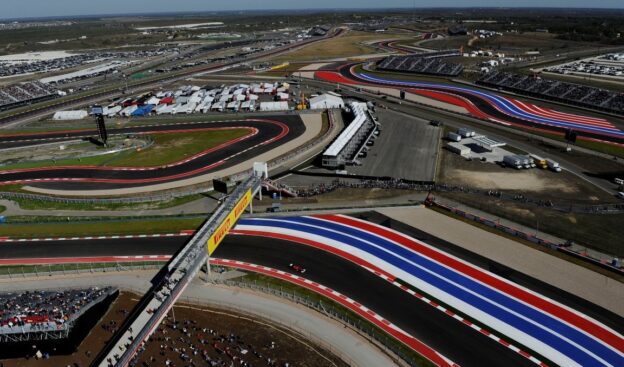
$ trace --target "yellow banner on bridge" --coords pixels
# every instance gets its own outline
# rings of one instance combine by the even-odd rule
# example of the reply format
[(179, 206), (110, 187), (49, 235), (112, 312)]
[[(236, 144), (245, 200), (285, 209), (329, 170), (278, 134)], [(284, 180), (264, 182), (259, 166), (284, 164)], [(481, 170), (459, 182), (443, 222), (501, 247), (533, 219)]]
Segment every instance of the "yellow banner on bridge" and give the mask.
[(249, 189), (237, 203), (232, 210), (225, 219), (219, 226), (207, 242), (208, 251), (208, 255), (211, 256), (227, 234), (235, 224), (245, 210), (251, 202), (252, 198), (251, 189)]

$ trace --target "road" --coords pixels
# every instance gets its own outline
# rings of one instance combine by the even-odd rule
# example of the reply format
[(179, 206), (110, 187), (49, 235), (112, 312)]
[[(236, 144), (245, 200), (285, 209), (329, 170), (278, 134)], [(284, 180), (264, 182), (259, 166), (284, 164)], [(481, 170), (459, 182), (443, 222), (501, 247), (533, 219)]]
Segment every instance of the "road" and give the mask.
[[(332, 288), (358, 301), (461, 365), (472, 366), (498, 365), (502, 359), (510, 366), (531, 366), (532, 362), (455, 320), (404, 292), (400, 288), (389, 285), (386, 281), (355, 264), (324, 251), (282, 240), (233, 235), (228, 237), (215, 253), (215, 257), (244, 261), (288, 271), (288, 264), (292, 262), (304, 265), (307, 269), (306, 278)], [(175, 237), (140, 239), (76, 240), (5, 243), (0, 246), (0, 258), (41, 257), (61, 257), (163, 254), (172, 254), (184, 243), (186, 237)], [(573, 305), (582, 312), (602, 317), (607, 324), (617, 329), (621, 329), (620, 317), (613, 320), (594, 306), (577, 302), (564, 292), (555, 292), (549, 285), (523, 277), (523, 285), (537, 292), (544, 292), (556, 300)], [(416, 232), (417, 238), (425, 237), (428, 243), (448, 247), (448, 243), (429, 235)], [(464, 255), (465, 260), (478, 262), (483, 260)], [(389, 223), (383, 218), (378, 218), (374, 220)]]
[[(78, 166), (31, 168), (0, 171), (1, 184), (24, 183), (36, 183), (38, 187), (68, 190), (83, 190), (142, 186), (148, 183), (158, 183), (175, 181), (226, 168), (259, 155), (295, 139), (304, 134), (306, 129), (299, 115), (283, 115), (236, 121), (193, 122), (110, 129), (109, 135), (158, 134), (239, 128), (245, 128), (250, 131), (246, 136), (221, 144), (178, 162), (156, 167), (138, 167), (134, 168), (122, 167)], [(4, 148), (70, 140), (92, 136), (93, 131), (61, 132), (21, 135), (8, 135), (0, 136), (0, 148)]]
[(340, 36), (345, 32), (341, 27), (324, 37), (315, 38), (274, 49), (269, 51), (256, 53), (242, 60), (235, 60), (221, 64), (212, 64), (196, 68), (190, 68), (179, 73), (165, 74), (162, 76), (131, 84), (125, 92), (123, 91), (121, 85), (109, 86), (92, 90), (83, 94), (71, 96), (50, 102), (50, 100), (41, 104), (32, 105), (16, 111), (10, 111), (0, 114), (0, 126), (4, 127), (13, 126), (22, 122), (47, 115), (62, 108), (68, 109), (109, 98), (113, 98), (118, 97), (127, 93), (136, 93), (140, 91), (150, 90), (162, 84), (174, 82), (202, 72), (218, 70), (230, 66), (236, 65), (242, 62), (255, 60), (274, 56), (303, 47), (312, 43)]
[[(418, 300), (355, 264), (319, 250), (279, 240), (273, 240), (244, 236), (229, 236), (214, 254), (215, 257), (232, 259), (264, 265), (288, 272), (288, 263), (294, 261), (304, 264), (309, 270), (305, 275), (309, 279), (332, 288), (360, 302), (464, 367), (471, 366), (497, 365), (498, 361), (504, 360), (514, 366), (533, 366), (531, 362)], [(86, 247), (84, 241), (66, 241), (0, 246), (0, 259), (7, 256), (22, 257), (103, 256), (115, 253), (129, 255), (147, 251), (151, 254), (172, 254), (184, 243), (185, 236), (160, 239), (138, 239), (134, 241), (119, 240), (115, 241), (105, 240), (88, 242)], [(473, 352), (479, 350), (478, 354)]]
[[(446, 125), (454, 128), (471, 127), (497, 140), (508, 142), (512, 145), (526, 151), (545, 157), (550, 157), (551, 153), (539, 148), (539, 143), (544, 142), (546, 146), (565, 148), (566, 144), (560, 141), (538, 136), (522, 130), (514, 129), (508, 126), (494, 124), (472, 117), (437, 109), (433, 107), (418, 105), (405, 101), (401, 104), (393, 103), (395, 99), (385, 99), (378, 95), (358, 90), (356, 88), (343, 85), (343, 95), (373, 100), (388, 107), (388, 109), (426, 124), (431, 120), (440, 120)], [(600, 178), (587, 175), (588, 170), (559, 154), (555, 158), (563, 168), (600, 189), (614, 195), (615, 187), (612, 183)], [(589, 155), (612, 160), (613, 156), (576, 146), (573, 150)], [(305, 82), (323, 89), (331, 85), (321, 81), (313, 81), (309, 80)], [(622, 159), (615, 162), (623, 163)]]
[(342, 65), (338, 70), (338, 74), (323, 74), (323, 78), (327, 81), (333, 82), (401, 88), (413, 93), (419, 94), (466, 108), (473, 116), (508, 126), (515, 126), (527, 129), (561, 134), (568, 129), (578, 132), (579, 136), (589, 139), (596, 139), (618, 143), (624, 143), (624, 132), (602, 118), (586, 117), (577, 115), (573, 116), (553, 111), (536, 109), (530, 105), (475, 88), (461, 87), (448, 84), (425, 82), (404, 81), (365, 73), (358, 73), (353, 69), (360, 64), (350, 64)]
[(441, 130), (417, 119), (400, 114), (392, 111), (379, 109), (377, 113), (382, 131), (379, 137), (374, 141), (375, 145), (368, 149), (368, 154), (366, 158), (356, 158), (364, 164), (347, 168), (350, 173), (368, 176), (385, 177), (394, 177), (418, 181), (435, 181), (436, 166), (438, 154), (438, 146), (441, 140), (440, 134)]

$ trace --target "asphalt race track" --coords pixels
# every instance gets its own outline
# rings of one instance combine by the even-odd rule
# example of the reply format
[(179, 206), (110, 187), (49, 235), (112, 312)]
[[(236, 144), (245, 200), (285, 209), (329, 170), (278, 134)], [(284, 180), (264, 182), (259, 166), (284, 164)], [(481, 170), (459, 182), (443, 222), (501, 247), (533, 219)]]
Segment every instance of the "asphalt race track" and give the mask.
[[(7, 184), (26, 183), (40, 187), (69, 190), (84, 190), (141, 186), (146, 184), (170, 182), (204, 174), (229, 167), (252, 158), (277, 147), (302, 135), (305, 131), (305, 127), (299, 115), (284, 115), (251, 119), (224, 121), (181, 123), (110, 129), (108, 135), (158, 134), (239, 128), (249, 129), (250, 133), (243, 137), (204, 151), (184, 160), (163, 166), (151, 167), (117, 167), (75, 166), (23, 169), (0, 171), (0, 185)], [(86, 138), (96, 135), (93, 130), (72, 131), (22, 135), (0, 135), (0, 149), (21, 146)]]
[[(229, 236), (214, 254), (215, 257), (251, 262), (284, 271), (290, 271), (288, 267), (290, 262), (304, 263), (308, 270), (305, 274), (306, 278), (332, 288), (360, 302), (457, 363), (462, 366), (495, 366), (500, 361), (508, 361), (508, 366), (536, 366), (531, 362), (501, 345), (496, 343), (454, 320), (388, 283), (357, 265), (320, 250), (283, 241), (246, 236)], [(12, 245), (0, 243), (0, 258), (15, 257), (63, 257), (151, 254), (173, 254), (182, 244), (187, 237), (171, 237), (157, 239), (115, 240), (75, 241), (53, 241), (28, 244), (24, 243)]]
[[(306, 278), (332, 288), (358, 301), (462, 366), (473, 366), (500, 365), (500, 360), (511, 366), (530, 366), (535, 364), (528, 359), (472, 329), (390, 284), (385, 280), (356, 264), (322, 250), (279, 239), (230, 235), (213, 256), (258, 264), (289, 272), (288, 264), (293, 262), (307, 267)], [(93, 257), (101, 256), (164, 255), (174, 253), (187, 239), (183, 235), (170, 237), (121, 239), (41, 241), (35, 242), (0, 242), (0, 258)], [(536, 281), (531, 290), (541, 293), (546, 286)], [(622, 319), (617, 317), (606, 324), (619, 330), (618, 324)], [(565, 303), (565, 296), (559, 294), (556, 298), (549, 294), (552, 298)], [(588, 310), (575, 304), (582, 313)], [(435, 238), (429, 237), (428, 243), (435, 243)], [(587, 314), (601, 314), (599, 309)]]
[[(375, 224), (341, 215), (315, 215), (303, 217), (241, 219), (235, 228), (237, 233), (283, 239), (319, 248), (350, 260), (395, 283), (397, 279), (425, 293), (476, 321), (522, 344), (559, 365), (572, 366), (621, 366), (624, 362), (624, 337), (609, 327), (576, 311), (454, 257), (428, 244)], [(529, 354), (534, 363), (541, 364), (540, 360)]]
[(364, 72), (360, 73), (355, 71), (355, 67), (359, 65), (351, 63), (339, 66), (336, 71), (316, 71), (316, 78), (333, 83), (355, 84), (399, 88), (404, 89), (409, 92), (463, 107), (475, 117), (506, 126), (514, 126), (547, 132), (562, 134), (569, 129), (576, 131), (581, 138), (624, 144), (624, 132), (606, 119), (565, 113), (549, 109), (472, 87), (465, 87), (448, 84), (427, 82), (405, 81), (378, 76)]

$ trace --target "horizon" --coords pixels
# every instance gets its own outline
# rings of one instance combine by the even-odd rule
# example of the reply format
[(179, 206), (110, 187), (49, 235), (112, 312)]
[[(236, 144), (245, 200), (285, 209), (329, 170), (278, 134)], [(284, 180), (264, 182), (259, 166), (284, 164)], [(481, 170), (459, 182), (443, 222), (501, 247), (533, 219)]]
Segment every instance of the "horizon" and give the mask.
[[(243, 9), (234, 7), (221, 9), (185, 9), (177, 10), (159, 9), (151, 11), (131, 10), (124, 12), (106, 8), (99, 11), (58, 13), (34, 14), (19, 14), (21, 9), (13, 7), (7, 16), (0, 16), (0, 21), (16, 21), (45, 19), (50, 20), (57, 19), (106, 17), (113, 16), (117, 17), (146, 16), (175, 15), (189, 15), (194, 14), (198, 16), (216, 13), (255, 13), (278, 12), (304, 12), (327, 11), (396, 11), (448, 9), (519, 9), (560, 10), (592, 10), (597, 11), (624, 10), (624, 3), (620, 6), (608, 6), (612, 4), (621, 3), (609, 0), (604, 2), (603, 6), (596, 7), (570, 6), (569, 3), (582, 3), (578, 1), (571, 1), (559, 3), (559, 0), (552, 0), (545, 4), (532, 4), (534, 0), (529, 0), (530, 5), (502, 5), (498, 6), (484, 5), (467, 6), (453, 5), (427, 6), (422, 5), (384, 6), (361, 6), (357, 7), (345, 6), (322, 6), (303, 8), (289, 7), (261, 8), (247, 8)], [(42, 0), (27, 0), (27, 2), (39, 2)], [(111, 0), (113, 3), (120, 0)], [(141, 2), (136, 1), (132, 4)], [(68, 2), (73, 0), (64, 0)]]

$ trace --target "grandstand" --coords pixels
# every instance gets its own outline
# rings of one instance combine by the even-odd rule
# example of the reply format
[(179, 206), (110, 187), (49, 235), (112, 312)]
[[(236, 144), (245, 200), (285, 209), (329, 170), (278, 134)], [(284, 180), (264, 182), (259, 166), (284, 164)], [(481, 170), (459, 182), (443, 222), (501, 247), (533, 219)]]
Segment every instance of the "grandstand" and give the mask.
[(348, 104), (354, 115), (354, 119), (331, 144), (322, 155), (322, 165), (327, 168), (331, 168), (335, 169), (354, 162), (360, 150), (371, 137), (377, 126), (369, 114), (366, 103), (352, 102)]
[(57, 91), (53, 88), (47, 85), (37, 82), (29, 82), (27, 83), (17, 84), (0, 88), (0, 111), (9, 109), (51, 98), (58, 95)]
[(624, 94), (594, 87), (555, 80), (545, 79), (541, 77), (503, 72), (497, 71), (485, 74), (477, 81), (477, 84), (498, 88), (534, 97), (558, 101), (564, 103), (593, 109), (618, 114), (624, 114)]
[(458, 76), (463, 70), (463, 65), (441, 61), (442, 58), (449, 57), (460, 56), (460, 52), (456, 50), (446, 50), (436, 52), (415, 54), (404, 56), (389, 56), (379, 62), (377, 68), (381, 70), (406, 72), (413, 73), (448, 76)]
[(59, 339), (67, 337), (74, 323), (89, 309), (115, 292), (114, 288), (96, 288), (59, 291), (37, 291), (0, 294), (0, 342), (2, 343), (32, 340)]

